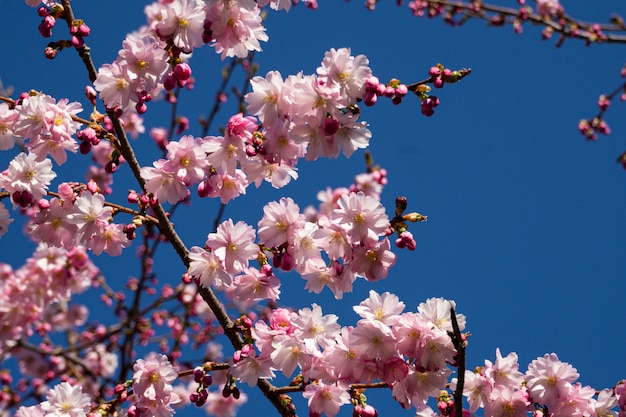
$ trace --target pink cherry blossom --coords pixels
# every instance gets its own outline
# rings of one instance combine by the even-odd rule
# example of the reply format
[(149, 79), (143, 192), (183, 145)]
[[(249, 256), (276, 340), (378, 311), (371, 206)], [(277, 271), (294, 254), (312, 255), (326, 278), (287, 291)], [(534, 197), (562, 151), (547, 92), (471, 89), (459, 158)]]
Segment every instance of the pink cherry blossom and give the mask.
[(165, 167), (168, 161), (161, 159), (153, 163), (154, 167), (141, 167), (141, 175), (146, 182), (146, 190), (156, 196), (159, 201), (167, 202), (173, 204), (184, 199), (190, 194), (184, 182), (173, 173), (168, 171)]
[(174, 45), (178, 48), (185, 51), (190, 52), (195, 48), (203, 45), (204, 43), (202, 36), (204, 31), (205, 11), (205, 7), (204, 2), (197, 0), (178, 0), (168, 3), (166, 3), (160, 13), (160, 17), (155, 26), (157, 34), (163, 40), (171, 39)]
[(121, 255), (123, 248), (130, 246), (130, 242), (124, 230), (123, 225), (119, 224), (108, 223), (104, 227), (101, 233), (98, 233), (91, 237), (86, 244), (92, 251), (96, 255), (100, 255), (103, 251), (112, 256), (117, 256)]
[(286, 242), (291, 245), (294, 242), (297, 231), (303, 227), (305, 222), (304, 216), (300, 213), (298, 205), (290, 198), (282, 197), (279, 202), (270, 202), (264, 206), (263, 210), (264, 214), (258, 225), (258, 232), (259, 238), (263, 241), (266, 246), (278, 246)]
[(355, 248), (353, 255), (353, 259), (350, 265), (353, 272), (358, 275), (365, 277), (368, 281), (373, 282), (378, 281), (387, 277), (389, 270), (395, 263), (397, 257), (394, 253), (390, 251), (390, 245), (389, 241), (386, 237), (380, 243), (369, 249), (361, 246)]
[(248, 182), (245, 175), (241, 170), (237, 169), (233, 176), (219, 171), (217, 173), (210, 175), (206, 183), (208, 190), (208, 196), (215, 198), (219, 197), (222, 204), (225, 204), (238, 196), (246, 193), (246, 189)]
[(298, 315), (294, 318), (292, 322), (296, 329), (294, 333), (297, 338), (303, 341), (309, 353), (320, 352), (321, 348), (334, 344), (334, 338), (340, 332), (340, 327), (337, 323), (338, 318), (335, 314), (323, 315), (321, 307), (316, 304), (312, 304), (312, 308), (303, 308), (298, 311)]
[(547, 17), (554, 16), (562, 7), (559, 2), (559, 0), (537, 0), (536, 9), (537, 7), (537, 13), (543, 16), (543, 17)]
[[(446, 300), (442, 298), (430, 298), (418, 305), (418, 311), (422, 317), (431, 322), (440, 329), (448, 332), (452, 332), (453, 328), (451, 320), (451, 308), (456, 308), (455, 302), (450, 300)], [(456, 314), (457, 322), (460, 331), (465, 329), (466, 320), (464, 315), (460, 314)]]
[(272, 344), (273, 351), (270, 356), (270, 357), (276, 368), (281, 370), (286, 377), (290, 377), (298, 366), (302, 370), (308, 370), (311, 366), (311, 356), (307, 353), (304, 345), (299, 341), (294, 338), (286, 336), (281, 336), (273, 339)]
[(10, 218), (10, 214), (1, 201), (0, 203), (0, 237), (5, 234), (8, 230), (8, 226), (14, 221)]
[(336, 299), (342, 299), (344, 293), (352, 291), (354, 282), (356, 277), (349, 268), (345, 267), (336, 261), (329, 268), (321, 257), (307, 259), (304, 264), (299, 270), (301, 277), (307, 281), (305, 288), (317, 294), (320, 293), (325, 286), (329, 287), (333, 293)]
[(26, 97), (16, 105), (15, 109), (19, 116), (14, 122), (13, 127), (14, 133), (27, 140), (26, 145), (30, 152), (37, 155), (37, 161), (41, 161), (49, 154), (59, 164), (63, 164), (67, 158), (66, 151), (75, 152), (79, 149), (76, 140), (72, 137), (80, 125), (71, 118), (82, 110), (81, 104), (76, 102), (70, 103), (66, 98), (58, 101), (51, 97), (43, 94), (34, 94)]
[(14, 122), (20, 117), (17, 111), (9, 109), (8, 103), (1, 102), (0, 105), (0, 150), (7, 150), (12, 148), (15, 144), (15, 136), (13, 129)]
[(271, 366), (271, 362), (268, 360), (263, 360), (255, 355), (251, 354), (244, 357), (239, 361), (236, 362), (230, 369), (231, 372), (238, 380), (246, 383), (252, 387), (256, 386), (258, 379), (263, 379), (274, 378), (275, 376)]
[(142, 398), (153, 400), (167, 398), (173, 391), (172, 381), (176, 380), (178, 375), (176, 371), (165, 355), (154, 353), (150, 353), (143, 359), (138, 359), (133, 366), (134, 373), (133, 376), (133, 392)]
[(32, 154), (20, 153), (10, 162), (8, 170), (2, 173), (0, 177), (0, 186), (6, 189), (9, 193), (22, 192), (27, 192), (31, 194), (34, 202), (46, 195), (46, 191), (52, 180), (57, 176), (52, 170), (52, 163), (48, 158), (38, 162), (36, 155)]
[(251, 86), (253, 91), (246, 95), (245, 99), (248, 104), (246, 109), (249, 113), (259, 117), (262, 122), (269, 122), (280, 116), (280, 101), (283, 82), (281, 74), (277, 71), (269, 71), (265, 77), (257, 76), (253, 77), (250, 81)]
[[(126, 70), (131, 84), (130, 89), (135, 92), (143, 91), (150, 92), (158, 87), (168, 68), (167, 61), (167, 54), (163, 48), (158, 44), (154, 37), (144, 33), (134, 33), (128, 35), (122, 44), (122, 48), (119, 52), (116, 61), (120, 64), (120, 68)], [(131, 128), (126, 123), (125, 128)]]
[(555, 353), (547, 354), (542, 358), (537, 358), (531, 362), (526, 373), (526, 385), (532, 401), (552, 407), (556, 405), (568, 396), (572, 384), (579, 376), (574, 367), (567, 363), (560, 361)]
[(188, 273), (192, 276), (197, 277), (202, 285), (208, 288), (214, 285), (218, 287), (225, 286), (230, 286), (232, 283), (232, 276), (224, 270), (219, 259), (214, 254), (194, 245), (190, 250), (189, 255), (189, 266)]
[(253, 300), (257, 301), (266, 299), (275, 300), (279, 299), (280, 289), (280, 280), (273, 274), (268, 275), (255, 268), (244, 267), (241, 275), (236, 276), (234, 282), (234, 293), (237, 298), (241, 300)]
[(112, 208), (104, 205), (104, 196), (101, 194), (93, 194), (89, 191), (84, 191), (76, 200), (74, 205), (75, 211), (67, 216), (67, 222), (77, 226), (77, 238), (79, 241), (86, 242), (97, 234), (102, 234), (109, 223), (109, 219), (111, 216)]
[(206, 412), (211, 416), (220, 417), (235, 417), (237, 414), (238, 408), (247, 402), (247, 396), (244, 392), (240, 394), (239, 398), (236, 398), (232, 395), (225, 398), (221, 392), (214, 392), (210, 391), (207, 399), (207, 403), (205, 407)]
[(248, 161), (242, 168), (247, 178), (248, 182), (252, 183), (253, 181), (257, 188), (261, 185), (263, 181), (268, 182), (275, 188), (278, 189), (283, 187), (289, 183), (293, 179), (297, 179), (298, 175), (296, 168), (287, 163), (270, 163), (264, 160), (260, 161), (256, 161)]
[(350, 345), (355, 351), (372, 359), (380, 358), (385, 359), (392, 357), (396, 354), (395, 343), (395, 338), (390, 328), (385, 324), (380, 321), (360, 320), (350, 335)]
[(339, 385), (328, 385), (321, 382), (307, 385), (303, 393), (303, 397), (307, 399), (310, 410), (315, 415), (320, 417), (322, 413), (329, 417), (335, 417), (339, 412), (341, 406), (350, 402), (350, 396), (346, 390), (347, 387)]
[(500, 386), (495, 388), (494, 388), (491, 394), (489, 403), (485, 406), (485, 414), (495, 417), (526, 417), (529, 410), (529, 402), (522, 390), (517, 390), (511, 387)]
[(521, 385), (525, 376), (519, 371), (518, 358), (517, 354), (513, 352), (509, 353), (510, 354), (503, 358), (498, 347), (496, 350), (496, 361), (493, 363), (485, 359), (484, 375), (493, 381), (494, 385), (502, 385), (516, 387)]
[(28, 231), (33, 238), (51, 245), (69, 248), (74, 245), (76, 233), (78, 229), (77, 225), (68, 221), (68, 215), (73, 213), (71, 209), (74, 206), (70, 204), (70, 209), (64, 206), (60, 200), (56, 198), (52, 198), (49, 203), (49, 207), (40, 211), (36, 214), (28, 228)]
[(132, 81), (126, 63), (115, 61), (113, 63), (102, 65), (98, 70), (97, 79), (92, 83), (99, 93), (101, 98), (109, 109), (119, 108), (123, 110), (130, 106), (134, 105), (137, 101), (135, 90), (132, 89)]
[(337, 50), (333, 48), (326, 53), (321, 65), (317, 70), (317, 74), (327, 83), (331, 85), (336, 84), (341, 90), (343, 95), (351, 101), (363, 96), (365, 89), (365, 82), (372, 74), (367, 57), (363, 55), (359, 55), (355, 57), (351, 56), (351, 52), (350, 48), (341, 48)]
[(226, 271), (230, 273), (238, 273), (248, 266), (249, 260), (256, 258), (259, 252), (259, 247), (253, 243), (255, 239), (255, 230), (244, 222), (240, 221), (235, 224), (232, 219), (228, 219), (218, 226), (216, 233), (210, 233), (205, 244), (214, 251), (213, 252), (223, 264)]
[(85, 417), (90, 410), (91, 402), (89, 395), (82, 392), (82, 387), (78, 386), (73, 386), (66, 382), (62, 383), (49, 390), (46, 396), (47, 401), (41, 403), (41, 407), (47, 417)]
[(361, 318), (368, 320), (378, 320), (389, 326), (393, 326), (400, 319), (400, 315), (406, 306), (396, 295), (386, 292), (381, 295), (370, 289), (368, 298), (361, 302), (358, 306), (354, 306), (353, 309)]
[[(467, 397), (467, 400), (470, 406), (469, 411), (473, 413), (480, 407), (485, 407), (488, 403), (491, 396), (491, 392), (493, 388), (492, 381), (483, 374), (478, 373), (467, 370), (465, 372), (465, 381), (463, 391), (464, 396)], [(453, 380), (453, 385), (451, 388), (456, 388), (456, 380)]]
[(387, 230), (389, 221), (384, 208), (380, 202), (371, 197), (360, 192), (341, 196), (337, 202), (338, 207), (333, 211), (332, 222), (340, 225), (345, 228), (352, 244), (357, 245), (374, 245), (378, 241), (378, 237), (384, 234)]
[(180, 138), (180, 140), (169, 142), (166, 147), (168, 152), (167, 157), (168, 158), (163, 167), (164, 171), (174, 173), (176, 178), (187, 185), (195, 184), (201, 181), (205, 175), (205, 171), (208, 167), (204, 151), (201, 146), (201, 140), (189, 135)]
[(216, 52), (221, 54), (221, 58), (232, 57), (246, 58), (249, 51), (261, 51), (260, 41), (265, 41), (269, 39), (265, 32), (260, 15), (260, 9), (255, 1), (245, 0), (236, 1), (232, 0), (207, 0), (206, 19), (211, 22), (210, 27)]

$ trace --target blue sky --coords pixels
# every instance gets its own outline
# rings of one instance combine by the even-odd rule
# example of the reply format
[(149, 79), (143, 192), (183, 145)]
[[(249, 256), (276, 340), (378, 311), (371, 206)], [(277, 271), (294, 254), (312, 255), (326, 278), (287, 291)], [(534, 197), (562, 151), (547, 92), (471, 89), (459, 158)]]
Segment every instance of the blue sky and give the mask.
[[(370, 147), (374, 160), (388, 171), (389, 183), (383, 194), (383, 202), (391, 211), (396, 195), (407, 196), (410, 209), (429, 216), (428, 222), (411, 227), (418, 244), (416, 252), (399, 252), (399, 260), (387, 279), (372, 286), (361, 280), (339, 303), (326, 292), (319, 296), (306, 294), (303, 281), (294, 276), (283, 280), (283, 303), (299, 308), (318, 302), (327, 313), (339, 314), (342, 325), (353, 324), (358, 319), (350, 307), (365, 298), (369, 289), (397, 293), (410, 310), (430, 296), (455, 299), (458, 311), (467, 315), (470, 338), (468, 365), (475, 366), (495, 357), (495, 349), (518, 352), (522, 371), (532, 359), (553, 351), (578, 369), (581, 383), (598, 389), (610, 387), (626, 375), (624, 319), (626, 315), (625, 257), (626, 247), (626, 173), (614, 160), (626, 149), (624, 107), (615, 101), (607, 117), (614, 133), (594, 143), (586, 142), (576, 129), (579, 120), (596, 114), (596, 97), (617, 87), (624, 58), (622, 45), (595, 45), (587, 48), (581, 41), (568, 41), (558, 50), (552, 41), (541, 41), (540, 28), (527, 26), (523, 35), (515, 35), (510, 28), (487, 28), (484, 22), (473, 21), (460, 28), (447, 27), (439, 20), (419, 19), (390, 1), (381, 3), (375, 12), (367, 12), (360, 2), (321, 1), (317, 12), (298, 6), (288, 14), (270, 12), (265, 22), (270, 40), (256, 57), (261, 74), (278, 69), (284, 76), (301, 71), (313, 74), (327, 49), (349, 46), (355, 54), (367, 54), (373, 71), (383, 82), (393, 77), (408, 83), (426, 78), (429, 67), (439, 62), (450, 68), (472, 67), (471, 77), (437, 92), (442, 102), (431, 119), (420, 115), (418, 98), (408, 97), (399, 107), (385, 101), (363, 111), (363, 119), (369, 122), (373, 137)], [(0, 78), (18, 92), (34, 88), (61, 99), (81, 100), (87, 77), (74, 51), (64, 51), (52, 62), (42, 58), (46, 41), (37, 34), (38, 16), (21, 1), (1, 0), (0, 31)], [(279, 192), (264, 186), (229, 204), (225, 216), (256, 225), (265, 202), (289, 194), (301, 207), (315, 203), (315, 192), (328, 186), (347, 186), (364, 168), (362, 151), (350, 158), (299, 164), (300, 179)], [(104, 2), (74, 2), (75, 13), (93, 29), (88, 41), (97, 65), (113, 61), (126, 33), (143, 24), (143, 2), (111, 0)], [(213, 50), (206, 47), (195, 52), (191, 63), (196, 79), (196, 91), (181, 99), (181, 110), (192, 122), (191, 135), (200, 133), (194, 121), (209, 110), (205, 98), (214, 96), (223, 64)], [(202, 201), (177, 212), (176, 226), (189, 246), (203, 244), (218, 206), (215, 201)], [(0, 241), (0, 260), (17, 266), (32, 253), (33, 244), (21, 235), (18, 220)], [(565, 6), (571, 14), (589, 20), (606, 20), (612, 11), (626, 15), (624, 3), (606, 0)], [(162, 279), (175, 283), (183, 270), (166, 247), (155, 266)], [(136, 274), (138, 269), (121, 267), (105, 255), (95, 261), (111, 276), (119, 275), (120, 286), (127, 274)], [(370, 395), (382, 413), (396, 412), (400, 409), (387, 392)], [(162, 103), (151, 104), (145, 123), (149, 127), (161, 122), (170, 110)], [(147, 136), (136, 141), (142, 165), (150, 165), (156, 155)], [(259, 409), (271, 415), (273, 408), (263, 400), (252, 399), (242, 416)], [(129, 186), (119, 175), (115, 178), (121, 200)], [(0, 166), (4, 167), (13, 155), (0, 154)], [(223, 111), (216, 124), (223, 125), (231, 114)], [(78, 169), (69, 165), (59, 172)]]

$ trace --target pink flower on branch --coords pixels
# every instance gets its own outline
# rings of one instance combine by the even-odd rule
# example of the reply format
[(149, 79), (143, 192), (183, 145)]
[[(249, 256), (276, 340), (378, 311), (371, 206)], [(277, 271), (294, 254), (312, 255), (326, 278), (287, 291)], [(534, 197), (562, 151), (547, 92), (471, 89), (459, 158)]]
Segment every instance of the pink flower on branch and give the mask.
[(531, 401), (547, 405), (549, 408), (555, 406), (569, 395), (573, 383), (578, 379), (579, 375), (574, 367), (567, 363), (560, 361), (555, 353), (547, 354), (542, 358), (537, 358), (531, 362), (526, 373), (526, 383)]
[(307, 385), (303, 393), (303, 397), (307, 399), (311, 414), (309, 415), (318, 417), (324, 414), (328, 417), (335, 417), (339, 412), (341, 406), (350, 402), (350, 396), (347, 391), (348, 386), (343, 386), (339, 383), (335, 385), (329, 385), (319, 382)]
[(196, 246), (195, 246), (190, 249), (189, 255), (190, 263), (188, 271), (189, 275), (196, 277), (203, 286), (208, 288), (214, 286), (220, 287), (223, 286), (230, 286), (232, 283), (232, 276), (225, 271), (220, 260), (213, 253)]
[(155, 27), (156, 32), (158, 37), (163, 40), (171, 40), (176, 47), (186, 52), (191, 52), (194, 48), (202, 46), (204, 42), (203, 38), (205, 17), (205, 6), (203, 1), (197, 0), (178, 0), (172, 2), (166, 3), (161, 11)]
[(206, 243), (206, 246), (212, 249), (213, 252), (222, 263), (227, 272), (235, 274), (241, 272), (244, 268), (248, 267), (249, 260), (255, 259), (260, 251), (259, 247), (253, 243), (255, 239), (255, 230), (244, 222), (240, 221), (235, 224), (232, 219), (228, 219), (219, 225), (216, 233), (209, 233)]
[(353, 254), (353, 258), (350, 266), (353, 272), (358, 275), (366, 278), (368, 281), (373, 282), (386, 278), (390, 269), (395, 263), (397, 257), (394, 253), (390, 251), (390, 241), (386, 238), (371, 248), (362, 247), (360, 246), (354, 249)]
[(258, 235), (265, 245), (271, 247), (280, 245), (286, 242), (290, 244), (294, 243), (297, 231), (304, 227), (305, 220), (304, 215), (300, 214), (299, 206), (290, 198), (282, 197), (279, 202), (270, 202), (263, 207), (264, 214), (258, 225)]
[(382, 205), (378, 200), (359, 192), (341, 196), (337, 202), (337, 207), (333, 212), (331, 220), (334, 223), (345, 229), (352, 244), (370, 246), (376, 244), (378, 240), (378, 236), (384, 235), (389, 227), (389, 220)]
[[(52, 170), (52, 163), (48, 158), (38, 162), (36, 155), (32, 154), (20, 153), (10, 163), (8, 169), (0, 174), (0, 187), (12, 194), (14, 206), (18, 205), (16, 201), (15, 193), (20, 193), (23, 202), (29, 204), (22, 204), (18, 199), (19, 205), (26, 206), (40, 199), (46, 195), (47, 189), (51, 182), (57, 176)], [(28, 201), (24, 201), (24, 193), (28, 194)]]
[(144, 398), (153, 401), (169, 399), (172, 394), (174, 396), (172, 383), (178, 376), (178, 374), (165, 355), (155, 353), (151, 353), (146, 356), (146, 359), (138, 359), (133, 367), (134, 372), (133, 377), (133, 390), (140, 398)]
[(9, 223), (10, 225), (13, 221), (14, 220), (10, 218), (10, 214), (1, 201), (0, 203), (0, 237), (6, 233), (8, 229)]
[(41, 408), (45, 413), (45, 417), (85, 417), (90, 410), (91, 402), (89, 395), (82, 392), (82, 386), (73, 386), (66, 382), (62, 383), (49, 390), (46, 396), (47, 400), (41, 404)]
[(228, 57), (246, 58), (249, 51), (261, 51), (260, 41), (268, 41), (268, 37), (263, 26), (258, 5), (253, 0), (208, 0), (206, 6), (206, 19), (210, 24), (210, 28), (216, 52), (221, 55), (222, 60)]
[(244, 267), (241, 275), (236, 276), (234, 282), (234, 294), (236, 298), (243, 301), (248, 300), (252, 300), (256, 301), (260, 300), (269, 299), (274, 301), (279, 299), (280, 291), (280, 280), (273, 274), (267, 274), (255, 268)]
[(112, 208), (103, 204), (105, 200), (103, 194), (93, 194), (89, 191), (84, 191), (76, 200), (74, 204), (74, 213), (67, 215), (67, 222), (77, 226), (77, 241), (86, 243), (93, 237), (97, 235), (103, 234), (105, 229), (108, 225), (112, 214)]

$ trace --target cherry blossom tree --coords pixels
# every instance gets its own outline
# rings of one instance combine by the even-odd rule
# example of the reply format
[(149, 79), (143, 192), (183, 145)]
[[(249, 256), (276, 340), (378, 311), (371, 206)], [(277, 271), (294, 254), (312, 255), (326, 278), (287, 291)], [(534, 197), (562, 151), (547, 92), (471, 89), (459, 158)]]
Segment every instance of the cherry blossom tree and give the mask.
[[(390, 175), (366, 149), (375, 138), (365, 118), (384, 103), (403, 106), (412, 100), (415, 113), (435, 118), (444, 100), (434, 94), (444, 88), (460, 95), (471, 68), (449, 68), (441, 64), (425, 66), (415, 80), (382, 79), (367, 57), (345, 46), (328, 48), (311, 69), (291, 74), (261, 70), (255, 60), (269, 38), (263, 19), (268, 14), (289, 12), (292, 7), (309, 7), (314, 18), (317, 0), (162, 0), (144, 6), (145, 20), (121, 40), (116, 58), (96, 66), (97, 49), (90, 47), (92, 7), (68, 0), (26, 1), (38, 23), (39, 36), (49, 40), (42, 57), (54, 63), (71, 53), (84, 78), (81, 97), (53, 97), (45, 91), (2, 89), (0, 96), (0, 148), (8, 161), (0, 176), (0, 235), (21, 233), (13, 223), (23, 223), (23, 233), (38, 245), (21, 267), (0, 263), (0, 360), (8, 365), (0, 374), (3, 415), (77, 417), (89, 415), (167, 416), (197, 406), (216, 416), (234, 416), (253, 390), (259, 390), (280, 415), (334, 416), (348, 412), (360, 417), (374, 417), (379, 413), (365, 395), (377, 390), (418, 416), (483, 414), (487, 416), (626, 416), (625, 381), (598, 390), (582, 383), (576, 367), (551, 352), (522, 365), (515, 351), (482, 360), (474, 370), (465, 355), (471, 347), (471, 320), (453, 300), (434, 296), (417, 302), (377, 287), (352, 308), (357, 320), (338, 316), (321, 303), (282, 298), (285, 282), (302, 277), (301, 293), (329, 293), (338, 301), (358, 287), (381, 285), (393, 275), (395, 263), (417, 249), (416, 235), (427, 218), (407, 197), (397, 196), (390, 205), (381, 197)], [(511, 26), (517, 34), (530, 24), (541, 26), (543, 39), (553, 39), (559, 47), (566, 42), (626, 44), (626, 27), (618, 15), (605, 24), (580, 21), (556, 0), (519, 1), (513, 8), (472, 1), (422, 0), (398, 3), (398, 12), (441, 19), (454, 27), (479, 19), (493, 26)], [(360, 156), (365, 158), (364, 170), (345, 185), (313, 191), (319, 203), (304, 208), (289, 195), (289, 185), (298, 182), (302, 164)], [(199, 62), (212, 49), (223, 65), (216, 96), (206, 99), (211, 111), (196, 124), (177, 110), (202, 79)], [(597, 115), (579, 122), (578, 129), (590, 141), (610, 132), (605, 116), (611, 102), (626, 89), (625, 83), (599, 97)], [(248, 198), (247, 206), (263, 213), (254, 221), (229, 217), (228, 205)], [(163, 252), (170, 252), (178, 276), (166, 278), (155, 272)], [(219, 206), (211, 220), (188, 214), (191, 206)], [(204, 243), (183, 240), (184, 223), (204, 234)], [(253, 197), (255, 188), (273, 190), (277, 200), (262, 202)], [(116, 276), (106, 276), (98, 265), (119, 262)], [(126, 261), (138, 260), (139, 276), (126, 273)], [(159, 112), (154, 126), (143, 126), (150, 115)], [(376, 17), (377, 0), (365, 2)], [(626, 167), (626, 153), (617, 158)]]

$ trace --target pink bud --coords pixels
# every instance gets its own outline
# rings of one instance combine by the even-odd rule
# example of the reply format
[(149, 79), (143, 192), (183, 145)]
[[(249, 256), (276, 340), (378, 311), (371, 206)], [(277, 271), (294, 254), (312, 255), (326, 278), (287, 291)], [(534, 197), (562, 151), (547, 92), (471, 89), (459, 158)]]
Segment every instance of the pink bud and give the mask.
[(389, 98), (393, 97), (395, 93), (395, 89), (393, 87), (389, 86), (387, 86), (383, 94), (385, 97)]
[(377, 96), (375, 91), (366, 90), (363, 99), (366, 106), (372, 106), (377, 102), (378, 96)]
[(90, 28), (84, 23), (82, 23), (82, 24), (78, 26), (78, 30), (77, 32), (80, 36), (85, 37), (89, 35), (90, 33)]
[(203, 181), (198, 185), (197, 192), (198, 196), (202, 198), (204, 198), (208, 197), (212, 190), (212, 188), (208, 181)]
[(41, 210), (45, 210), (49, 208), (50, 207), (50, 203), (48, 200), (44, 199), (40, 199), (38, 202), (38, 206)]
[(335, 134), (339, 129), (340, 125), (339, 121), (333, 118), (328, 117), (324, 120), (323, 124), (323, 128), (324, 132), (327, 136), (331, 136)]
[(79, 148), (80, 153), (84, 155), (88, 154), (90, 151), (92, 146), (90, 142), (84, 141), (80, 143)]
[(273, 270), (272, 266), (268, 264), (263, 264), (260, 269), (262, 273), (269, 277), (269, 276), (273, 275)]
[(114, 173), (117, 169), (117, 165), (112, 161), (108, 161), (105, 165), (105, 172), (106, 172), (110, 174)]
[(87, 190), (91, 191), (92, 194), (96, 194), (98, 191), (98, 185), (94, 180), (90, 180), (88, 181), (87, 182)]
[(288, 252), (285, 252), (282, 257), (281, 261), (280, 268), (285, 271), (291, 271), (295, 266), (295, 260), (292, 255)]
[(170, 91), (174, 89), (175, 88), (177, 84), (177, 80), (176, 79), (172, 74), (168, 74), (164, 79), (163, 84), (164, 88), (166, 91)]
[(46, 47), (44, 51), (44, 54), (47, 59), (53, 59), (57, 56), (58, 52), (57, 50), (51, 47)]
[(405, 84), (401, 84), (396, 88), (395, 93), (395, 95), (398, 96), (402, 97), (406, 95), (408, 92), (408, 88)]
[(432, 66), (429, 71), (429, 75), (432, 77), (437, 77), (441, 74), (441, 70), (439, 67), (435, 66)]
[(138, 114), (145, 114), (147, 110), (147, 105), (143, 102), (138, 102), (135, 107), (136, 110)]
[(374, 91), (378, 88), (378, 84), (380, 83), (378, 78), (374, 76), (372, 76), (366, 80), (365, 85), (366, 91)]
[(128, 195), (127, 200), (129, 203), (133, 204), (137, 204), (139, 201), (139, 196), (136, 192), (131, 190)]
[(188, 80), (191, 76), (191, 70), (190, 66), (186, 63), (178, 63), (174, 68), (173, 73), (175, 77), (179, 80), (184, 81)]
[(78, 49), (84, 46), (84, 40), (81, 35), (76, 35), (71, 37), (71, 43), (74, 48)]

